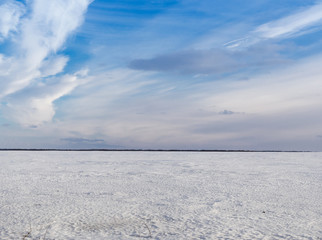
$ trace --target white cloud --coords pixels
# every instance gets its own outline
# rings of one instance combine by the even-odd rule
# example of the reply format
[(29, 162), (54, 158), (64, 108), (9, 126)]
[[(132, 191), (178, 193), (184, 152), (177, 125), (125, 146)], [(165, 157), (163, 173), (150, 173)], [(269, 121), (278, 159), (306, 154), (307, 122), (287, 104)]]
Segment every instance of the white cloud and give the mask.
[(2, 54), (0, 54), (0, 76), (6, 76), (10, 74), (11, 70), (10, 70), (12, 66), (12, 60), (14, 59), (6, 57)]
[(54, 1), (34, 0), (33, 5), (33, 12), (31, 18), (26, 20), (24, 23), (23, 38), (23, 48), (29, 50), (30, 55), (34, 49), (43, 49), (46, 53), (50, 52), (54, 52), (61, 48), (67, 37), (82, 23), (84, 14), (87, 9), (90, 0), (58, 0)]
[(68, 58), (65, 56), (56, 56), (54, 57), (53, 57), (43, 61), (41, 67), (39, 68), (39, 72), (40, 70), (42, 76), (45, 77), (55, 75), (61, 72), (62, 72), (68, 61)]
[(7, 38), (10, 32), (11, 31), (15, 31), (17, 30), (17, 26), (22, 15), (24, 14), (25, 10), (24, 5), (18, 2), (13, 0), (10, 0), (0, 5), (0, 40), (4, 38)]
[[(6, 106), (6, 113), (22, 125), (36, 125), (49, 120), (54, 116), (55, 111), (53, 107), (53, 101), (70, 92), (79, 82), (75, 79), (82, 76), (72, 76), (66, 75), (66, 78), (73, 78), (72, 83), (64, 78), (55, 85), (46, 86), (47, 83), (42, 78), (55, 75), (62, 72), (68, 60), (68, 56), (57, 55), (57, 52), (62, 49), (67, 38), (82, 24), (85, 13), (91, 0), (35, 0), (26, 2), (27, 14), (22, 17), (23, 11), (23, 5), (17, 1), (7, 0), (0, 8), (0, 33), (4, 38), (9, 36), (10, 31), (16, 31), (14, 39), (11, 39), (15, 49), (12, 56), (0, 55), (0, 100), (5, 98)], [(37, 87), (33, 89), (37, 82), (42, 82), (42, 87)], [(49, 94), (39, 96), (40, 91)], [(16, 100), (11, 96), (17, 96)]]
[(51, 121), (55, 114), (54, 101), (65, 95), (69, 93), (76, 87), (80, 84), (79, 79), (74, 75), (64, 75), (63, 77), (58, 79), (54, 78), (50, 80), (47, 84), (39, 84), (35, 86), (28, 87), (25, 91), (14, 94), (7, 98), (7, 105), (3, 107), (3, 111), (7, 117), (24, 126), (38, 126), (46, 122)]

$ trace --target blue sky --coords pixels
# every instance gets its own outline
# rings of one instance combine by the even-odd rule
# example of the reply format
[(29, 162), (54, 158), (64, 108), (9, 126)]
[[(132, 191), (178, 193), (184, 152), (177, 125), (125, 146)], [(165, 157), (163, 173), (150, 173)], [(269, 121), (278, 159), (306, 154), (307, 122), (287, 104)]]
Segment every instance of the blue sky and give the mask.
[(204, 149), (295, 150), (322, 150), (322, 67), (322, 1), (278, 0), (201, 0), (108, 1), (100, 0), (31, 0), (27, 1), (0, 0), (0, 148), (111, 148)]

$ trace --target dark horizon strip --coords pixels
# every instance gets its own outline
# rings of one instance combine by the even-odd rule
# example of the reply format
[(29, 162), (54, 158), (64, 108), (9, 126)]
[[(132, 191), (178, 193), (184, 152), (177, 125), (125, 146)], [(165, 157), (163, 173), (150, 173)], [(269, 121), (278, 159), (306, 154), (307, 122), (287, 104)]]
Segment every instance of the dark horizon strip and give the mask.
[(1, 149), (0, 147), (0, 151), (105, 151), (132, 152), (182, 152), (315, 152), (313, 151), (298, 151), (294, 150), (290, 151), (278, 150), (219, 150), (199, 149), (201, 150), (195, 149), (190, 149), (186, 150), (182, 149), (38, 149), (34, 148), (30, 149), (18, 148), (7, 148)]

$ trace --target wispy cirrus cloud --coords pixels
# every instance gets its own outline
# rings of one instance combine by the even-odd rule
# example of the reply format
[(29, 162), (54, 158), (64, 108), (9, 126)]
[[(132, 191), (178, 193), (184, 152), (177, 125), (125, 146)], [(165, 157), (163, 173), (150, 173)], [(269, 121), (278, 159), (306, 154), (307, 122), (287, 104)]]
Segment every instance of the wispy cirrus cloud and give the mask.
[[(0, 7), (0, 36), (7, 39), (14, 47), (15, 51), (9, 56), (0, 53), (0, 98), (5, 104), (5, 110), (11, 118), (24, 125), (35, 125), (40, 124), (45, 121), (50, 121), (54, 114), (53, 102), (62, 96), (72, 91), (81, 81), (76, 81), (76, 75), (72, 76), (68, 75), (54, 78), (58, 87), (46, 86), (45, 78), (62, 73), (68, 61), (68, 56), (59, 54), (59, 50), (63, 48), (68, 37), (82, 24), (86, 10), (92, 0), (69, 0), (47, 1), (39, 0), (27, 1), (24, 5), (17, 1), (7, 0)], [(10, 36), (9, 32), (13, 32), (13, 36)], [(24, 12), (28, 12), (28, 14), (23, 15)]]
[(239, 48), (243, 48), (248, 47), (262, 41), (273, 39), (279, 39), (296, 37), (301, 35), (320, 30), (322, 29), (322, 3), (320, 1), (314, 5), (309, 7), (303, 8), (296, 12), (282, 18), (265, 23), (257, 27), (247, 35), (241, 38), (230, 41), (224, 44), (224, 46), (230, 49)]
[(262, 38), (268, 38), (291, 37), (295, 35), (301, 35), (302, 30), (308, 30), (314, 28), (321, 29), (322, 19), (322, 3), (318, 3), (310, 7), (303, 9), (297, 12), (283, 18), (273, 21), (261, 25), (255, 29), (254, 34)]

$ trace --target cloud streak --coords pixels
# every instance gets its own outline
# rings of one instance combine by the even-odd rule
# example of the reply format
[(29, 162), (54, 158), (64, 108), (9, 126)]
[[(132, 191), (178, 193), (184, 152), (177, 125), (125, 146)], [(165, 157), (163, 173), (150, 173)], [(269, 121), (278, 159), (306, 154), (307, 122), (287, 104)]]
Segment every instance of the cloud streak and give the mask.
[(269, 22), (265, 24), (261, 25), (255, 29), (254, 34), (262, 38), (266, 38), (268, 39), (272, 38), (289, 37), (300, 34), (299, 32), (303, 30), (315, 27), (318, 27), (318, 29), (321, 29), (322, 17), (322, 2), (312, 6), (306, 9), (304, 9), (298, 12), (277, 20)]
[(241, 38), (230, 41), (223, 45), (229, 49), (237, 49), (246, 48), (255, 44), (262, 41), (276, 39), (280, 39), (297, 37), (307, 33), (316, 31), (321, 30), (322, 20), (322, 3), (318, 3), (312, 6), (301, 10), (282, 18), (268, 22), (257, 27), (252, 31), (248, 35)]
[(74, 143), (101, 143), (105, 141), (102, 139), (95, 139), (79, 138), (63, 138), (60, 140)]

